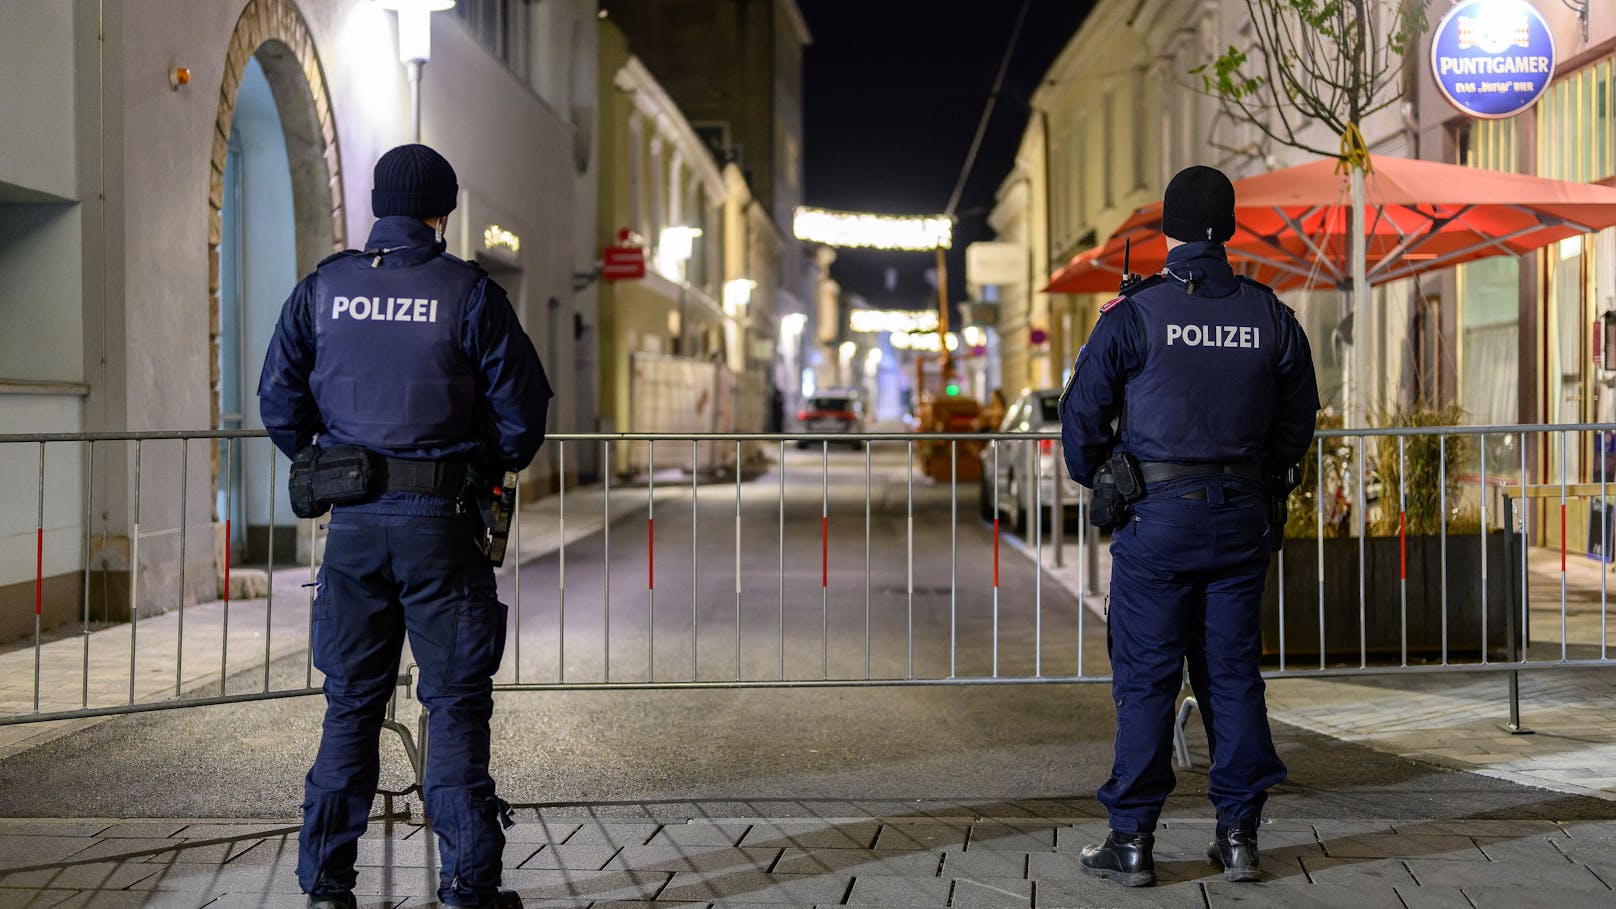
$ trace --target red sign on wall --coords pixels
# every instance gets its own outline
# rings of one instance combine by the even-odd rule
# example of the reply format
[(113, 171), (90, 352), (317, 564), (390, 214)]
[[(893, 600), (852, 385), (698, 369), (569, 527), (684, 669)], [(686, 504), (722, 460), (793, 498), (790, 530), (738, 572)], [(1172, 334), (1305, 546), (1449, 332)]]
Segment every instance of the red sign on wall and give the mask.
[(604, 279), (614, 281), (643, 279), (646, 274), (646, 267), (644, 249), (638, 246), (606, 246), (603, 251), (601, 274)]

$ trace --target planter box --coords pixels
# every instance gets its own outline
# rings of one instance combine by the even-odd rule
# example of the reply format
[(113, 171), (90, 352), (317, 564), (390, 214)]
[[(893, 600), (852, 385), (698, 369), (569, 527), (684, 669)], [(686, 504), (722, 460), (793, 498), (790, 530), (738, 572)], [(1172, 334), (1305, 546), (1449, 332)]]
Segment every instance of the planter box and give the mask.
[[(1271, 562), (1263, 604), (1264, 654), (1279, 654), (1279, 560), (1283, 556), (1285, 597), (1284, 644), (1287, 662), (1318, 660), (1320, 645), (1319, 553), (1317, 539), (1286, 540), (1283, 552)], [(1372, 663), (1398, 662), (1402, 645), (1402, 595), (1399, 538), (1372, 537), (1364, 540), (1363, 558), (1364, 608), (1364, 646)], [(1449, 659), (1479, 659), (1483, 646), (1481, 536), (1473, 534), (1447, 536), (1447, 643)], [(1323, 543), (1324, 587), (1324, 647), (1327, 658), (1356, 662), (1360, 652), (1359, 539), (1325, 539)], [(1410, 659), (1440, 659), (1442, 648), (1442, 537), (1410, 536), (1407, 540), (1407, 643)], [(1491, 659), (1505, 655), (1507, 610), (1519, 614), (1520, 543), (1500, 531), (1487, 533), (1485, 645)]]

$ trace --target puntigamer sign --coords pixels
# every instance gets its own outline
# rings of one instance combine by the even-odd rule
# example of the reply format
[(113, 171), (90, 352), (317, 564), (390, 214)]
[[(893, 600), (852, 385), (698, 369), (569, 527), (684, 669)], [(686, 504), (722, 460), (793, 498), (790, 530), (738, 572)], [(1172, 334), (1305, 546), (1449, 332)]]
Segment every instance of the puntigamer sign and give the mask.
[(1553, 77), (1555, 58), (1553, 38), (1544, 19), (1527, 0), (1464, 0), (1453, 7), (1437, 25), (1431, 47), (1431, 61), (1436, 83), (1449, 102), (1466, 114), (1483, 118), (1508, 118), (1530, 107), (1547, 88)]

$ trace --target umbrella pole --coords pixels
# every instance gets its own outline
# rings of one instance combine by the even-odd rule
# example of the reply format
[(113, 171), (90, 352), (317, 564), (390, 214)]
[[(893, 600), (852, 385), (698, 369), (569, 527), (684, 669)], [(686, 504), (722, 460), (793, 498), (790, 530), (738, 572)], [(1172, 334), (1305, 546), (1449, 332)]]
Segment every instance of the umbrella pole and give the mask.
[(1365, 170), (1359, 166), (1351, 166), (1350, 171), (1352, 217), (1349, 255), (1353, 324), (1352, 341), (1347, 368), (1345, 425), (1349, 428), (1366, 427), (1369, 388), (1370, 306), (1370, 290), (1367, 274), (1365, 191)]

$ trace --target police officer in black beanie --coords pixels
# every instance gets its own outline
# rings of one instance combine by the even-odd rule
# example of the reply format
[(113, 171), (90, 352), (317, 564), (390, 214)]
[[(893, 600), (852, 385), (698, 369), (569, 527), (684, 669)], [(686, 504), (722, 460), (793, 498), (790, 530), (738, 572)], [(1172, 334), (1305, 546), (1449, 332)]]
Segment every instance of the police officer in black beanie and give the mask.
[(1161, 225), (1170, 246), (1165, 268), (1102, 306), (1098, 322), (1076, 361), (1060, 406), (1067, 469), (1076, 481), (1097, 491), (1090, 515), (1113, 534), (1107, 635), (1118, 721), (1114, 766), (1097, 797), (1107, 807), (1111, 834), (1079, 856), (1083, 872), (1134, 887), (1154, 884), (1153, 830), (1175, 780), (1170, 763), (1176, 700), (1186, 662), (1212, 754), (1208, 797), (1217, 811), (1217, 827), (1207, 854), (1231, 882), (1259, 880), (1257, 831), (1267, 791), (1287, 773), (1272, 744), (1260, 674), (1262, 597), (1271, 549), (1277, 548), (1289, 484), (1279, 479), (1303, 457), (1312, 438), (1319, 401), (1309, 343), (1294, 314), (1267, 287), (1233, 272), (1223, 246), (1236, 232), (1234, 190), (1226, 175), (1198, 165), (1176, 174), (1164, 194)]
[(315, 515), (335, 500), (313, 606), (312, 660), (325, 676), (327, 708), (319, 750), (306, 779), (297, 876), (311, 908), (352, 909), (356, 856), (379, 779), (379, 737), (406, 636), (420, 673), (418, 696), (428, 711), (428, 755), (423, 788), (425, 811), (441, 847), (439, 900), (446, 906), (521, 907), (517, 894), (500, 890), (504, 833), (510, 815), (489, 774), (492, 680), (506, 645), (507, 607), (498, 600), (478, 509), (469, 496), (489, 478), (527, 467), (543, 441), (551, 387), (504, 290), (475, 265), (447, 254), (443, 231), (458, 199), (457, 176), (447, 160), (425, 145), (405, 145), (388, 151), (375, 165), (372, 205), (377, 219), (364, 250), (333, 254), (301, 281), (286, 302), (267, 355), (259, 388), (262, 420), (277, 448), (299, 463), (362, 464), (370, 479), (359, 491), (316, 504)]

